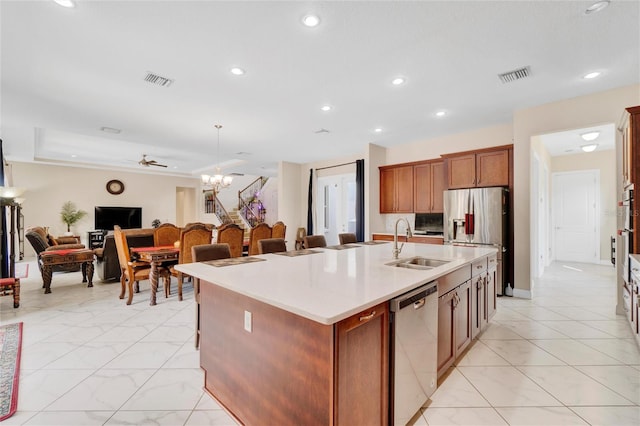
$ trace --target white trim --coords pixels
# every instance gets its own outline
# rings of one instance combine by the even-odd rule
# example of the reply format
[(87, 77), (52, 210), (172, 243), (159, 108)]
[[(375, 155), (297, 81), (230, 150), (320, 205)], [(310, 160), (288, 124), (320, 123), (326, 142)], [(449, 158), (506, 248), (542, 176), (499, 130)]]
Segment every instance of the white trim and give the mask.
[(520, 289), (514, 288), (513, 291), (513, 297), (516, 298), (528, 299), (532, 299), (532, 292), (529, 290)]

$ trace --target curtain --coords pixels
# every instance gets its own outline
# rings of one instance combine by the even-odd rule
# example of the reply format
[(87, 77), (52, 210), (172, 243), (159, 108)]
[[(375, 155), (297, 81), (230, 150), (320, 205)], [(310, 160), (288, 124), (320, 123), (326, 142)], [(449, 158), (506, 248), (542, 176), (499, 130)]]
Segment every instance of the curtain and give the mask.
[(313, 235), (313, 169), (310, 169), (309, 181), (308, 196), (308, 202), (307, 223), (307, 235)]
[(360, 242), (364, 241), (365, 235), (364, 236), (365, 222), (365, 209), (364, 202), (365, 198), (364, 177), (365, 170), (364, 169), (364, 159), (356, 160), (356, 204), (355, 208), (356, 222), (356, 239)]

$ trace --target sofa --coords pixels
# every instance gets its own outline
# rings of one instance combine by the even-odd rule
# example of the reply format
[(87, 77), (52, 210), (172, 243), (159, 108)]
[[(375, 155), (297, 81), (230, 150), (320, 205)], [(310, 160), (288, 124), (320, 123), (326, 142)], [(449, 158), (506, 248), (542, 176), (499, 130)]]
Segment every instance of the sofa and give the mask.
[[(119, 280), (121, 275), (121, 271), (113, 233), (112, 232), (104, 237), (103, 246), (94, 250), (96, 257), (96, 270), (98, 275), (102, 281), (106, 281)], [(129, 248), (136, 247), (148, 247), (154, 245), (154, 228), (144, 228), (142, 229), (128, 229), (122, 231), (126, 236)]]
[[(55, 238), (48, 234), (47, 230), (42, 227), (33, 227), (26, 230), (25, 236), (32, 246), (38, 258), (38, 264), (41, 269), (40, 254), (45, 251), (49, 251), (75, 249), (84, 249), (86, 245), (79, 244), (77, 238), (72, 236), (68, 237), (59, 237)], [(56, 272), (70, 272), (79, 270), (80, 266), (76, 264), (71, 264), (67, 265), (55, 265), (53, 271)]]

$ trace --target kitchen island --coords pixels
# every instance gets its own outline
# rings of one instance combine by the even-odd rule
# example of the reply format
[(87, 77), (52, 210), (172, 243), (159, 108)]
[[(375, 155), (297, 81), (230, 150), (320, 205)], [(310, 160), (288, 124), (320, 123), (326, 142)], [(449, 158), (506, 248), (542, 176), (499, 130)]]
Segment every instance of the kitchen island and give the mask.
[(400, 259), (418, 256), (450, 261), (429, 271), (390, 266), (392, 243), (367, 245), (352, 245), (345, 249), (313, 249), (311, 254), (293, 256), (289, 253), (254, 256), (257, 261), (227, 266), (215, 266), (205, 263), (177, 265), (178, 270), (201, 280), (201, 366), (205, 371), (205, 389), (243, 424), (260, 424), (387, 425), (389, 416), (389, 300), (445, 275), (468, 268), (470, 277), (472, 264), (495, 253), (495, 249), (428, 245), (406, 243)]

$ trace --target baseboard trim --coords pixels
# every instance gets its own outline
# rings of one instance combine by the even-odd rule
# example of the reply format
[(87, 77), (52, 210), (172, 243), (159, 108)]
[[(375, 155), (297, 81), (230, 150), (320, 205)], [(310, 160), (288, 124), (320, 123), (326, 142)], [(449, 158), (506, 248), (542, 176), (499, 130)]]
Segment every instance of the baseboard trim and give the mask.
[(530, 290), (526, 290), (514, 288), (513, 291), (513, 297), (518, 298), (528, 299), (532, 299), (532, 294)]

